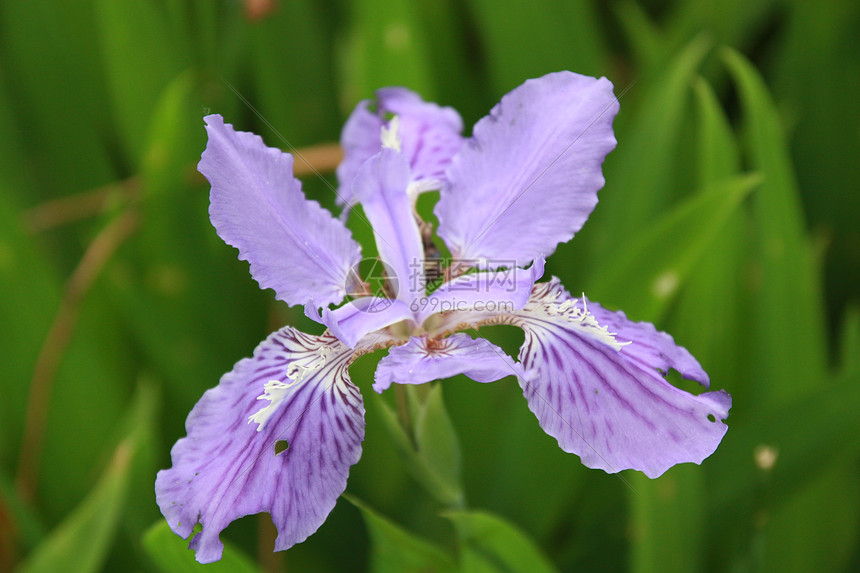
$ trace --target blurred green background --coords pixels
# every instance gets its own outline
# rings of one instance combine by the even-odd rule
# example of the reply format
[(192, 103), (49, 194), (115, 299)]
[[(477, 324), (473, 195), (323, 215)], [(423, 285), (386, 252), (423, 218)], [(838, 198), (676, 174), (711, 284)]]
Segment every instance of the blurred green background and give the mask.
[[(586, 469), (541, 431), (512, 378), (485, 386), (457, 378), (410, 397), (416, 413), (411, 439), (392, 420), (393, 396), (378, 397), (370, 388), (375, 359), (363, 359), (351, 368), (368, 407), (363, 459), (352, 470), (347, 493), (316, 535), (285, 553), (271, 554), (274, 533), (267, 516), (244, 518), (225, 531), (226, 559), (210, 571), (860, 571), (860, 300), (860, 106), (860, 3), (848, 0), (742, 0), (710, 1), (456, 0), (3, 0), (0, 11), (0, 571), (192, 571), (194, 557), (161, 521), (152, 490), (156, 470), (169, 466), (169, 453), (195, 400), (272, 330), (287, 323), (318, 333), (298, 309), (288, 309), (256, 284), (207, 221), (207, 184), (193, 169), (205, 145), (202, 115), (212, 112), (280, 147), (334, 143), (351, 106), (383, 85), (405, 85), (461, 112), (468, 130), (506, 92), (530, 78), (561, 69), (611, 78), (622, 105), (615, 125), (618, 146), (605, 163), (606, 186), (587, 226), (549, 260), (549, 270), (571, 290), (671, 332), (735, 398), (724, 442), (702, 466), (680, 465), (653, 482), (631, 471), (617, 477)], [(331, 207), (335, 201), (325, 184), (312, 176), (303, 178), (308, 195)], [(514, 352), (518, 335), (501, 330), (489, 335)], [(368, 229), (350, 225), (367, 246)]]

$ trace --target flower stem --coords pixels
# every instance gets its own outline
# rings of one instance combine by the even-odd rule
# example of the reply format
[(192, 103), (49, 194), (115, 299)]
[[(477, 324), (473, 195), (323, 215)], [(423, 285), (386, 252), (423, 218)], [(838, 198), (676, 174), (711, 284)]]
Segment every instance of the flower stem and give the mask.
[(398, 421), (413, 447), (416, 446), (408, 400), (407, 389), (403, 384), (395, 384), (395, 394), (396, 408)]

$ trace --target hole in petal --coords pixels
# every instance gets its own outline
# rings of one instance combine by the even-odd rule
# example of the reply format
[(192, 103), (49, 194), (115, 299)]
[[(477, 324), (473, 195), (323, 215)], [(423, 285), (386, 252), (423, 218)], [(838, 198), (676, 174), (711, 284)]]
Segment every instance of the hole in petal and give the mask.
[(274, 445), (274, 451), (276, 456), (284, 452), (289, 448), (289, 444), (287, 440), (277, 440)]
[[(524, 340), (524, 333), (520, 328), (509, 325), (492, 325), (490, 326), (482, 326), (479, 330), (479, 335), (500, 347), (510, 356), (517, 357)], [(474, 329), (466, 332), (474, 338), (475, 334)]]
[(707, 418), (709, 422), (715, 423), (716, 421), (716, 417), (712, 414), (708, 414)]
[(668, 382), (679, 389), (693, 395), (698, 395), (707, 390), (697, 382), (691, 380), (687, 380), (682, 377), (681, 373), (673, 369), (672, 369), (667, 373), (660, 372)]

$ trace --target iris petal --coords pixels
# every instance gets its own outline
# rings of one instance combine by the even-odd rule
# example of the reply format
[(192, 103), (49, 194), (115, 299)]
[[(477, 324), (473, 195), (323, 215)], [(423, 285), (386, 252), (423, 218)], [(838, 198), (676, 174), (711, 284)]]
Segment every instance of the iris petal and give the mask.
[(696, 360), (667, 334), (657, 331), (651, 324), (631, 322), (623, 313), (606, 311), (596, 303), (573, 299), (555, 281), (537, 286), (530, 302), (512, 322), (525, 330), (525, 340), (519, 356), (524, 368), (536, 376), (522, 386), (529, 405), (545, 432), (557, 439), (562, 450), (577, 454), (586, 466), (613, 473), (625, 469), (638, 469), (653, 479), (674, 465), (685, 462), (700, 463), (716, 449), (727, 429), (723, 422), (731, 406), (731, 397), (723, 391), (693, 395), (670, 384), (661, 374), (672, 368), (706, 386), (707, 378)]
[(157, 501), (172, 530), (186, 539), (199, 522), (203, 529), (189, 543), (201, 563), (219, 560), (223, 547), (218, 535), (229, 523), (245, 515), (268, 511), (279, 532), (274, 547), (280, 551), (300, 542), (318, 529), (344, 490), (350, 466), (359, 461), (364, 433), (364, 405), (358, 389), (349, 381), (348, 368), (354, 353), (330, 335), (310, 336), (287, 327), (272, 334), (256, 348), (253, 357), (241, 361), (199, 400), (186, 421), (187, 436), (179, 440), (172, 449), (172, 468), (158, 472), (155, 489)]
[(521, 267), (541, 255), (549, 256), (560, 242), (567, 242), (580, 229), (597, 203), (597, 193), (604, 183), (601, 166), (605, 157), (616, 145), (611, 124), (619, 108), (609, 80), (592, 78), (568, 72), (559, 72), (526, 82), (503, 97), (490, 113), (476, 124), (472, 136), (456, 155), (447, 171), (449, 185), (443, 189), (435, 210), (440, 223), (438, 231), (455, 258), (496, 260), (515, 259)]
[(335, 310), (324, 309), (321, 318), (321, 322), (326, 325), (337, 338), (350, 348), (362, 348), (366, 346), (373, 346), (378, 343), (387, 341), (390, 337), (383, 332), (375, 332), (385, 327), (404, 320), (411, 320), (414, 314), (403, 301), (378, 297), (363, 297), (349, 302)]
[(409, 304), (416, 297), (424, 295), (424, 254), (422, 240), (407, 191), (409, 180), (409, 167), (402, 155), (393, 149), (386, 148), (362, 164), (353, 182), (354, 195), (361, 201), (365, 214), (372, 225), (379, 254), (389, 273), (387, 279), (397, 298)]
[(410, 167), (413, 182), (438, 182), (426, 184), (425, 187), (438, 189), (453, 155), (457, 152), (462, 144), (462, 122), (458, 113), (454, 109), (423, 101), (416, 93), (401, 87), (382, 88), (376, 92), (375, 111), (371, 111), (371, 101), (360, 102), (347, 121), (341, 134), (341, 145), (344, 150), (344, 159), (337, 170), (339, 185), (339, 203), (351, 204), (357, 201), (352, 192), (352, 181), (361, 165), (368, 159), (381, 150), (380, 132), (387, 115), (396, 114), (399, 118), (399, 136), (402, 143), (402, 152)]
[(463, 374), (478, 382), (492, 382), (510, 375), (523, 376), (523, 369), (508, 356), (497, 346), (484, 339), (473, 339), (464, 333), (458, 333), (443, 339), (431, 339), (427, 337), (412, 337), (405, 345), (392, 347), (378, 365), (373, 388), (380, 393), (389, 387), (394, 382), (405, 384), (419, 384)]
[(278, 298), (291, 305), (303, 304), (312, 297), (322, 306), (342, 301), (351, 286), (352, 270), (360, 259), (360, 247), (352, 238), (349, 230), (316, 202), (307, 200), (301, 190), (301, 184), (292, 174), (293, 159), (291, 155), (266, 146), (258, 135), (236, 131), (217, 114), (205, 117), (209, 141), (198, 167), (211, 184), (210, 205), (210, 218), (219, 235), (226, 243), (239, 249), (239, 258), (249, 261), (252, 275), (263, 288), (273, 288)]

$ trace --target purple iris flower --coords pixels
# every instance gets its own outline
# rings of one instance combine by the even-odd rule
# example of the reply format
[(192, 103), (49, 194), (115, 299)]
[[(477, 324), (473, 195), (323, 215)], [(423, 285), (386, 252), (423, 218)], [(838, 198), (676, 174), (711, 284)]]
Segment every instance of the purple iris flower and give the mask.
[[(172, 468), (159, 472), (155, 485), (158, 504), (173, 531), (186, 539), (199, 523), (203, 528), (189, 543), (200, 563), (219, 560), (223, 547), (218, 535), (233, 519), (268, 511), (278, 529), (275, 550), (285, 550), (316, 532), (345, 489), (349, 467), (359, 461), (365, 426), (362, 395), (349, 378), (348, 366), (361, 355), (388, 348), (377, 369), (373, 388), (380, 393), (394, 383), (419, 384), (463, 373), (481, 383), (515, 375), (541, 427), (587, 466), (613, 472), (633, 468), (655, 478), (677, 463), (700, 462), (714, 451), (725, 433), (731, 398), (723, 391), (692, 395), (673, 386), (663, 377), (671, 368), (706, 387), (710, 380), (697, 361), (667, 334), (568, 293), (555, 277), (541, 284), (545, 258), (580, 229), (597, 203), (597, 191), (603, 187), (602, 162), (616, 144), (611, 124), (619, 108), (610, 81), (561, 72), (528, 81), (510, 92), (463, 139), (461, 118), (454, 110), (431, 104), (402, 87), (379, 90), (376, 102), (360, 102), (341, 134), (345, 157), (338, 171), (340, 202), (347, 210), (358, 203), (371, 226), (387, 280), (383, 291), (375, 293), (357, 272), (362, 250), (343, 223), (304, 195), (293, 173), (293, 155), (265, 146), (260, 136), (235, 131), (216, 114), (206, 118), (209, 141), (198, 168), (211, 183), (210, 219), (223, 240), (238, 249), (259, 284), (290, 305), (304, 305), (307, 315), (327, 327), (323, 335), (308, 335), (288, 326), (276, 331), (202, 396), (186, 420), (187, 435), (172, 447)], [(519, 326), (526, 334), (517, 360), (475, 333), (481, 326), (498, 324)], [(414, 206), (419, 193), (438, 190), (436, 234), (451, 253), (450, 265), (434, 261), (433, 227), (420, 219)]]

